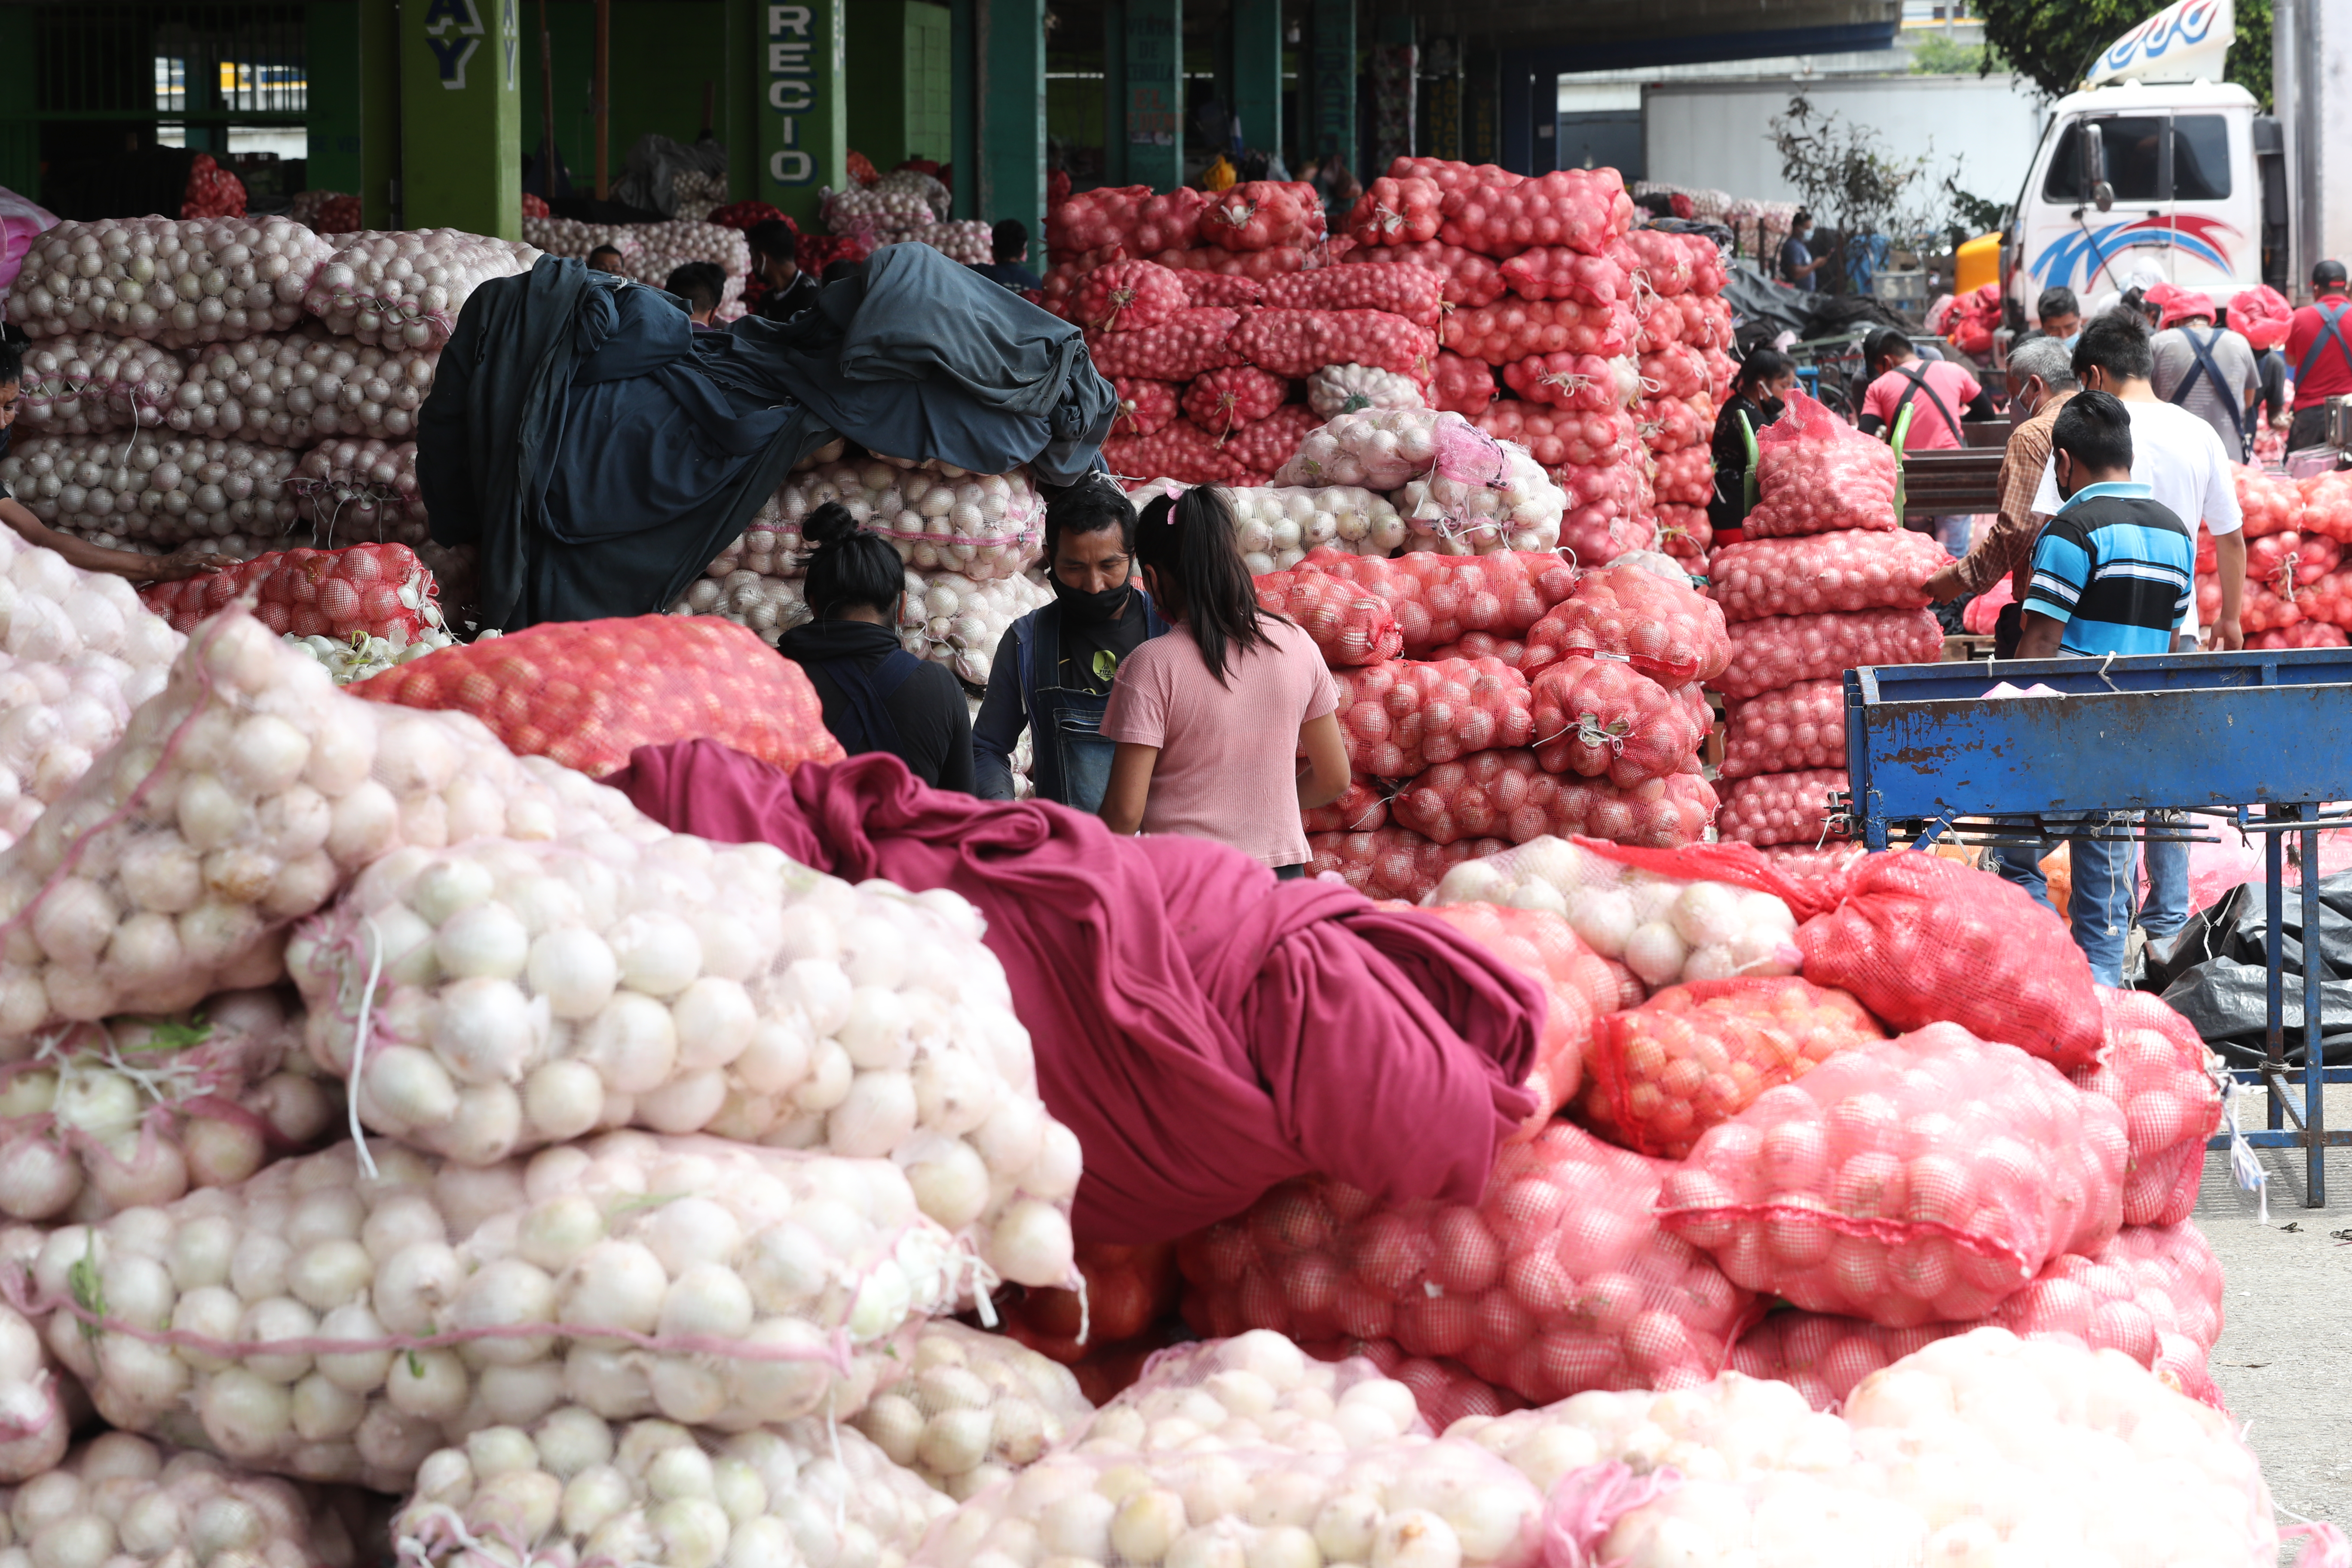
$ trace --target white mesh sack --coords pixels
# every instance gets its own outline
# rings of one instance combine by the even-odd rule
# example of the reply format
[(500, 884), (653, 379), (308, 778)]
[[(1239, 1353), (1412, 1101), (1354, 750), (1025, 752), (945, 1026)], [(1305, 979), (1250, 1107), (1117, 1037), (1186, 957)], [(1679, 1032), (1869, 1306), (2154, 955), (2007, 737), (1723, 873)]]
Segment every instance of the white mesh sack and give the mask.
[(428, 350), (446, 343), (471, 291), (487, 280), (529, 271), (541, 254), (531, 244), (488, 238), (448, 227), (387, 232), (371, 231), (339, 237), (337, 247), (317, 270), (302, 298), (303, 306), (335, 333), (356, 337), (363, 342)]
[(85, 535), (102, 533), (165, 549), (203, 539), (274, 537), (292, 523), (296, 513), (285, 486), (296, 464), (293, 452), (239, 440), (166, 437), (142, 431), (134, 437), (38, 437), (16, 442), (0, 464), (0, 479), (43, 523)]
[(1363, 409), (1414, 409), (1427, 406), (1421, 384), (1407, 375), (1366, 365), (1352, 363), (1328, 366), (1315, 373), (1307, 381), (1307, 403), (1317, 416), (1328, 420), (1342, 413)]
[(1269, 1447), (1301, 1453), (1344, 1453), (1394, 1444), (1399, 1437), (1431, 1436), (1410, 1387), (1386, 1377), (1371, 1361), (1360, 1356), (1331, 1363), (1309, 1356), (1279, 1332), (1259, 1329), (1231, 1338), (1178, 1346), (1153, 1356), (1139, 1379), (1097, 1412), (1071, 1445), (1078, 1454), (1198, 1452)]
[(18, 427), (26, 436), (47, 434), (79, 436), (165, 424), (187, 370), (179, 354), (146, 340), (92, 331), (34, 342), (25, 352), (21, 369)]
[(950, 1320), (926, 1324), (917, 1337), (908, 1375), (874, 1397), (851, 1423), (893, 1461), (949, 1497), (963, 1500), (1005, 1479), (1065, 1443), (1093, 1413), (1072, 1372), (1005, 1335), (983, 1332)]
[(333, 333), (315, 322), (300, 331), (257, 335), (189, 353), (189, 369), (163, 421), (180, 432), (212, 437), (230, 437), (297, 448), (343, 436), (404, 442), (415, 435), (416, 414), (431, 387), (439, 350), (383, 345)]
[(666, 609), (675, 615), (715, 615), (751, 628), (772, 645), (783, 632), (812, 619), (799, 579), (763, 574), (752, 570), (730, 570), (719, 580), (705, 576), (689, 584), (686, 592)]
[[(1291, 568), (1314, 548), (1327, 546), (1357, 554), (1386, 556), (1406, 542), (1408, 526), (1391, 500), (1354, 485), (1324, 486), (1234, 487), (1227, 489), (1244, 560), (1255, 576)], [(1146, 497), (1137, 491), (1139, 509)]]
[(313, 540), (321, 548), (368, 542), (421, 544), (429, 541), (429, 519), (419, 494), (415, 472), (416, 443), (347, 438), (325, 442), (303, 453), (289, 483), (298, 515), (310, 523)]
[(374, 1552), (361, 1553), (331, 1499), (318, 1489), (236, 1469), (206, 1453), (172, 1450), (131, 1434), (112, 1432), (93, 1438), (53, 1468), (0, 1493), (0, 1561), (47, 1568), (348, 1568), (376, 1561)]
[(906, 574), (899, 625), (902, 647), (918, 656), (948, 666), (962, 681), (985, 687), (996, 647), (1013, 621), (1051, 601), (1051, 591), (1029, 576), (1018, 575), (981, 583), (953, 572), (909, 573)]
[(35, 339), (100, 331), (144, 339), (174, 348), (289, 330), (300, 321), (305, 289), (332, 247), (308, 227), (284, 217), (177, 220), (148, 216), (58, 224), (34, 239), (8, 295), (6, 317)]

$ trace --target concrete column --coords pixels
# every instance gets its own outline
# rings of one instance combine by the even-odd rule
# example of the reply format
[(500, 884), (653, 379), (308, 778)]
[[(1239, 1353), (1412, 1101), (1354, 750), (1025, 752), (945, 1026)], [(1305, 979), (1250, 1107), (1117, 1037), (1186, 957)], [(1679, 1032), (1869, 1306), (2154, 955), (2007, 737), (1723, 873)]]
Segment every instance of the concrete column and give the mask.
[(978, 209), (974, 216), (992, 224), (1012, 217), (1025, 223), (1035, 245), (1041, 247), (1044, 224), (1045, 124), (1044, 0), (977, 0)]
[(951, 98), (950, 44), (951, 22), (948, 7), (923, 0), (859, 0), (847, 10), (847, 143), (886, 172), (909, 158), (926, 158), (947, 164), (952, 162), (950, 103)]
[(400, 38), (401, 215), (407, 227), (449, 226), (510, 240), (520, 237), (520, 0), (408, 0), (397, 10)]
[(762, 4), (757, 16), (762, 52), (759, 68), (762, 95), (758, 143), (760, 172), (753, 195), (776, 206), (807, 228), (817, 225), (820, 189), (845, 186), (847, 142), (845, 0), (798, 0), (790, 4)]
[(954, 154), (950, 168), (954, 217), (968, 220), (980, 216), (980, 127), (979, 84), (983, 76), (977, 59), (982, 0), (950, 0), (951, 79), (951, 138)]
[(1234, 37), (1234, 109), (1239, 118), (1244, 147), (1279, 154), (1283, 142), (1283, 18), (1281, 0), (1234, 0), (1231, 15)]
[(303, 58), (308, 89), (306, 178), (309, 188), (359, 193), (362, 184), (363, 94), (360, 56), (361, 10), (353, 5), (314, 0), (306, 8)]
[(1306, 155), (1339, 158), (1362, 179), (1358, 145), (1357, 63), (1355, 0), (1313, 0), (1309, 64), (1313, 86), (1313, 117), (1301, 152)]
[(1364, 182), (1385, 174), (1394, 158), (1412, 155), (1417, 142), (1415, 121), (1418, 56), (1413, 18), (1407, 15), (1381, 17), (1369, 72), (1373, 92), (1373, 133), (1365, 168), (1357, 172)]
[(1123, 141), (1126, 182), (1166, 192), (1182, 184), (1182, 130), (1184, 97), (1181, 0), (1126, 0), (1124, 24), (1125, 94), (1123, 110), (1108, 132)]
[(1474, 164), (1500, 163), (1501, 154), (1500, 126), (1500, 54), (1491, 47), (1471, 51), (1465, 58), (1463, 79), (1463, 160)]
[(1457, 161), (1464, 159), (1463, 119), (1464, 100), (1461, 61), (1454, 38), (1434, 39), (1428, 48), (1426, 91), (1423, 96), (1424, 123), (1419, 137), (1421, 147), (1428, 156)]
[(1507, 171), (1525, 174), (1537, 173), (1533, 166), (1534, 156), (1532, 78), (1522, 61), (1510, 57), (1507, 50), (1501, 68), (1500, 105), (1500, 163)]
[(1125, 9), (1122, 0), (1103, 0), (1104, 176), (1103, 184), (1115, 187), (1133, 183), (1129, 179), (1124, 115), (1127, 102)]

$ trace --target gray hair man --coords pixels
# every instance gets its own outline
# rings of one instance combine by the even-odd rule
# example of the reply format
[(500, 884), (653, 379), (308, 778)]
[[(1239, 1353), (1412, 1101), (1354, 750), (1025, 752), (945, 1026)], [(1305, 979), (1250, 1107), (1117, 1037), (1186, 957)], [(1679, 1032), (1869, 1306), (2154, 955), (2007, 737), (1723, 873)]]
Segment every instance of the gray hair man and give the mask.
[[(1925, 586), (1928, 596), (1939, 603), (1984, 593), (2006, 574), (2011, 578), (2013, 599), (2021, 605), (2029, 584), (2032, 550), (2042, 522), (2032, 505), (2051, 451), (2052, 429), (2060, 408), (2080, 389), (2068, 347), (2062, 340), (2041, 335), (2016, 344), (2010, 352), (2006, 367), (2009, 412), (2016, 423), (2007, 444), (1998, 479), (1998, 516), (1994, 526), (1962, 557), (1932, 574)], [(2019, 624), (2015, 610), (2004, 610), (2002, 623), (2012, 647)], [(1996, 631), (1996, 650), (2001, 651), (2002, 636)]]

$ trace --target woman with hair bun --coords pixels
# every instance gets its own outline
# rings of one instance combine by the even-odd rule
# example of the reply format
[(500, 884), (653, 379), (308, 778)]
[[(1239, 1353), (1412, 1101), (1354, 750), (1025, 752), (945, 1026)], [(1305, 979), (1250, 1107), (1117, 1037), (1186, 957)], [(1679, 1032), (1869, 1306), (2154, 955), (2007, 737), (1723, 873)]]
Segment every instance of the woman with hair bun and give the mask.
[(1100, 731), (1116, 747), (1100, 816), (1115, 832), (1179, 833), (1216, 839), (1254, 857), (1285, 878), (1302, 877), (1310, 856), (1299, 812), (1336, 801), (1349, 781), (1347, 753), (1337, 718), (1338, 690), (1313, 640), (1291, 621), (1260, 606), (1239, 548), (1228, 498), (1212, 487), (1197, 487), (1172, 500), (1161, 496), (1146, 508), (1137, 526), (1135, 558), (1153, 603), (1172, 626), (1166, 635), (1140, 644), (1119, 666)]
[(888, 542), (861, 528), (845, 506), (830, 501), (806, 515), (801, 531), (814, 549), (808, 564), (803, 594), (815, 619), (783, 634), (778, 650), (804, 668), (820, 697), (825, 726), (851, 755), (877, 751), (894, 753), (926, 784), (971, 793), (974, 783), (969, 707), (952, 672), (905, 651), (896, 629), (905, 581), (902, 562)]

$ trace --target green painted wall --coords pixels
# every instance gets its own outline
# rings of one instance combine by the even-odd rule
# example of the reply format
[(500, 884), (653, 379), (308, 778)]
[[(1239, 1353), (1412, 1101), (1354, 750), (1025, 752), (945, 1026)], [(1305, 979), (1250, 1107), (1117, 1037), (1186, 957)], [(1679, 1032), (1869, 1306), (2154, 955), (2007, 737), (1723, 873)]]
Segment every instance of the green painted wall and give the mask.
[(503, 238), (520, 237), (520, 0), (409, 0), (400, 7), (401, 68), (402, 219), (410, 227), (449, 226)]
[(952, 162), (951, 16), (947, 6), (919, 0), (857, 0), (847, 12), (848, 143), (885, 172), (911, 157)]
[(1044, 0), (984, 0), (979, 45), (980, 180), (977, 217), (992, 223), (1010, 218), (1022, 220), (1034, 237), (1044, 233), (1046, 102), (1045, 60)]
[(753, 194), (808, 226), (816, 219), (820, 189), (846, 184), (847, 120), (845, 73), (846, 49), (845, 0), (795, 0), (789, 4), (764, 4), (760, 7), (759, 34), (765, 53), (759, 68), (764, 104), (759, 117), (759, 176)]
[(1182, 184), (1182, 151), (1185, 91), (1181, 0), (1127, 0), (1125, 6), (1125, 104), (1120, 124), (1111, 128), (1123, 144), (1125, 183), (1151, 185), (1156, 191), (1169, 191)]
[(1233, 0), (1233, 103), (1245, 148), (1278, 151), (1283, 144), (1283, 8), (1280, 0)]
[(398, 0), (359, 0), (356, 9), (362, 139), (361, 182), (356, 190), (362, 199), (362, 222), (373, 230), (397, 226), (399, 178), (401, 167), (400, 106), (400, 46)]
[(351, 0), (316, 0), (307, 7), (303, 55), (308, 90), (306, 180), (310, 188), (358, 194), (363, 182), (362, 152), (363, 121), (361, 58), (361, 11)]

